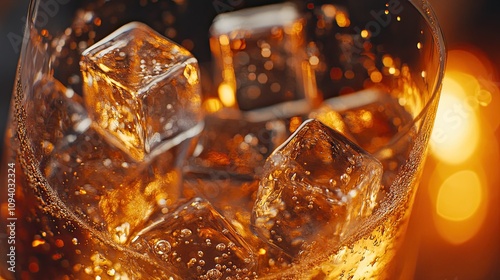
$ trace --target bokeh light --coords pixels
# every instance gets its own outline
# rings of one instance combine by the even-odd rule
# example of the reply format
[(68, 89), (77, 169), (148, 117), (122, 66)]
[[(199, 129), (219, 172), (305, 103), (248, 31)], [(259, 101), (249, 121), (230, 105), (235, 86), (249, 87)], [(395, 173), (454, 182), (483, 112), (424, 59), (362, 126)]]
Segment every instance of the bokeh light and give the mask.
[(439, 186), (436, 190), (430, 191), (434, 205), (434, 209), (433, 216), (434, 224), (439, 235), (443, 240), (452, 245), (459, 245), (464, 243), (475, 237), (484, 225), (486, 214), (489, 204), (487, 199), (488, 193), (483, 171), (470, 169), (453, 172), (454, 169), (444, 164), (440, 164), (434, 173), (432, 183), (434, 187)]
[(466, 87), (462, 84), (464, 80), (467, 83), (474, 83), (475, 77), (458, 72), (448, 72), (444, 78), (442, 92), (430, 145), (431, 150), (436, 157), (445, 162), (453, 164), (457, 164), (465, 161), (473, 154), (477, 147), (480, 131), (478, 120), (476, 113), (472, 106), (467, 102), (469, 100)]
[(498, 134), (500, 125), (500, 87), (496, 78), (498, 68), (476, 46), (462, 45), (457, 49), (448, 50), (448, 58), (438, 111), (434, 128), (430, 141), (429, 156), (421, 182), (425, 187), (419, 189), (410, 226), (412, 237), (407, 243), (414, 243), (417, 239), (418, 245), (406, 245), (407, 250), (413, 250), (417, 262), (415, 270), (407, 273), (409, 279), (498, 279), (498, 262), (500, 258), (500, 241), (499, 237), (500, 228), (498, 206), (500, 202), (500, 174), (497, 169), (500, 164), (500, 139)]
[(458, 172), (447, 178), (439, 188), (439, 191), (437, 196), (436, 211), (438, 215), (445, 219), (452, 221), (463, 221), (468, 219), (478, 211), (480, 204), (484, 202), (483, 188), (481, 185), (478, 175), (474, 172), (470, 170)]

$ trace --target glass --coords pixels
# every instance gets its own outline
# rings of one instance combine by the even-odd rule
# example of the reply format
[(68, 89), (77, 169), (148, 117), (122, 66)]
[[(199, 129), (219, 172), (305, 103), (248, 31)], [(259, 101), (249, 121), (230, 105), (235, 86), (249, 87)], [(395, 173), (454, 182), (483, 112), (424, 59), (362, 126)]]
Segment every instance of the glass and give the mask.
[[(243, 279), (394, 279), (400, 273), (401, 265), (396, 256), (404, 235), (421, 172), (438, 102), (445, 58), (444, 43), (433, 12), (425, 0), (399, 1), (293, 1), (284, 5), (279, 1), (189, 1), (93, 1), (31, 0), (11, 109), (10, 122), (2, 165), (1, 221), (7, 223), (2, 241), (1, 277), (21, 279), (219, 279), (226, 276)], [(121, 111), (134, 98), (108, 102), (111, 109), (89, 104), (89, 91), (96, 74), (87, 69), (93, 45), (119, 28), (133, 21), (142, 22), (157, 32), (144, 31), (157, 41), (164, 35), (192, 53), (198, 64), (190, 60), (182, 65), (183, 74), (167, 74), (169, 80), (198, 86), (203, 94), (188, 97), (190, 108), (183, 107), (173, 123), (164, 123), (154, 105), (162, 104), (169, 110), (168, 101), (145, 98), (140, 108), (152, 114), (146, 121), (165, 128), (182, 124), (180, 138), (161, 132), (158, 137), (153, 133), (138, 142), (123, 142), (123, 132), (135, 133), (132, 122), (138, 111)], [(336, 203), (351, 212), (332, 220), (327, 212), (307, 212), (291, 218), (291, 227), (311, 226), (299, 217), (322, 221), (312, 228), (320, 233), (296, 242), (288, 240), (290, 225), (266, 230), (257, 228), (265, 200), (259, 187), (268, 183), (264, 176), (278, 156), (288, 157), (288, 145), (301, 142), (308, 132), (327, 131), (324, 124), (340, 132), (326, 132), (315, 138), (330, 137), (345, 152), (354, 151), (364, 157), (359, 171), (354, 159), (347, 157), (346, 173), (339, 176), (338, 184), (349, 185), (350, 177), (366, 169), (377, 176), (377, 165), (384, 167), (380, 185), (376, 179), (354, 191), (371, 193), (362, 199), (361, 206), (345, 204), (340, 194)], [(302, 156), (321, 167), (312, 171), (312, 180), (322, 187), (323, 163), (317, 161), (321, 153), (312, 152), (312, 159), (306, 150)], [(109, 136), (97, 120), (105, 115), (120, 131)], [(138, 36), (121, 47), (141, 48), (147, 40)], [(201, 224), (212, 231), (204, 235), (191, 229)], [(108, 66), (96, 65), (105, 74), (121, 71)], [(320, 195), (310, 200), (313, 208), (326, 197)], [(173, 223), (179, 216), (184, 218), (183, 226)], [(330, 178), (327, 184), (335, 190), (336, 181)], [(152, 144), (142, 151), (142, 140)], [(276, 230), (282, 230), (283, 238), (274, 236)], [(279, 6), (256, 7), (273, 2)], [(304, 122), (309, 117), (323, 122)], [(211, 252), (211, 239), (218, 243)], [(123, 82), (133, 84), (133, 75)], [(106, 112), (120, 112), (110, 118)], [(116, 89), (101, 90), (104, 95)], [(300, 193), (310, 198), (315, 193)], [(271, 233), (271, 241), (262, 237)], [(175, 87), (179, 93), (186, 87)]]

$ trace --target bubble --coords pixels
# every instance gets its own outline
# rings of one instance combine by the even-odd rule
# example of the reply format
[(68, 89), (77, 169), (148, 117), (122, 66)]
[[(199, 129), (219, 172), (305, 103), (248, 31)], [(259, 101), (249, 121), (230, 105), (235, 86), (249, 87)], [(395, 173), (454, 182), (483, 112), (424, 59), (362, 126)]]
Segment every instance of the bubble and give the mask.
[(220, 271), (216, 269), (210, 269), (206, 274), (207, 278), (212, 280), (212, 279), (214, 280), (219, 279), (223, 276), (221, 271)]
[(191, 230), (186, 228), (187, 229), (182, 229), (181, 232), (181, 237), (188, 237), (192, 235), (192, 231)]
[(169, 253), (171, 249), (171, 246), (169, 242), (165, 240), (159, 240), (154, 246), (154, 252), (159, 255), (163, 255)]
[(216, 249), (219, 251), (222, 251), (226, 249), (226, 245), (224, 243), (220, 243), (216, 245)]
[(347, 185), (348, 184), (350, 180), (350, 176), (347, 174), (342, 174), (340, 177), (341, 182), (345, 185)]
[(349, 174), (353, 173), (352, 172), (352, 167), (347, 167), (346, 169), (346, 173)]

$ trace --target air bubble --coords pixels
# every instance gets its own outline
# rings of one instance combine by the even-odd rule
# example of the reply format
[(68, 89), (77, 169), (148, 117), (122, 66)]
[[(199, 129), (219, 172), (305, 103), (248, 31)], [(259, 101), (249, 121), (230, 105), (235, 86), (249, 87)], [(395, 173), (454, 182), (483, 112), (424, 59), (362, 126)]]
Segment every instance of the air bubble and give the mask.
[(226, 249), (226, 245), (223, 243), (218, 243), (220, 244), (216, 245), (216, 249), (219, 251), (222, 251)]
[(212, 279), (214, 280), (219, 279), (223, 276), (222, 272), (216, 269), (211, 269), (206, 273), (206, 277), (207, 275), (208, 279)]
[(182, 229), (181, 232), (181, 237), (190, 237), (192, 235), (192, 231), (191, 230), (186, 228), (187, 229)]
[(346, 185), (348, 184), (350, 180), (350, 176), (347, 174), (342, 174), (340, 177), (340, 179), (342, 183), (342, 184)]
[(169, 253), (171, 249), (171, 246), (169, 242), (165, 240), (159, 240), (154, 246), (154, 252), (159, 255), (163, 255)]

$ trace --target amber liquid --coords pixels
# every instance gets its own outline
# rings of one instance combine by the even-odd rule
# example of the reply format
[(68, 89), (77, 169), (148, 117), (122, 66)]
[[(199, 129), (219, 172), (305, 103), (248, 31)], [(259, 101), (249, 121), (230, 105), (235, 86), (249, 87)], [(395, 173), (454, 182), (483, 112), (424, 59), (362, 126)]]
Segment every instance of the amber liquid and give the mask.
[[(238, 234), (237, 238), (243, 238), (254, 251), (250, 253), (256, 262), (246, 267), (244, 261), (240, 266), (240, 273), (228, 273), (232, 279), (252, 279), (256, 277), (263, 279), (352, 279), (389, 278), (394, 272), (391, 266), (404, 232), (417, 176), (419, 171), (408, 169), (403, 164), (408, 157), (416, 167), (422, 156), (417, 146), (418, 141), (412, 129), (398, 132), (396, 128), (393, 139), (389, 138), (375, 148), (371, 147), (384, 165), (383, 187), (379, 195), (379, 203), (373, 214), (361, 221), (338, 240), (332, 240), (326, 244), (312, 244), (309, 250), (299, 259), (293, 260), (270, 247), (263, 251), (262, 241), (257, 238), (248, 227), (258, 182), (255, 178), (244, 177), (236, 179), (205, 177), (195, 173), (184, 174), (184, 187), (178, 202), (171, 202), (174, 208), (196, 197), (201, 197), (210, 201), (214, 208), (226, 218)], [(224, 269), (232, 268), (223, 262), (208, 260), (200, 264), (201, 257), (195, 260), (195, 267), (200, 266), (204, 271), (196, 277), (179, 271), (183, 267), (192, 268), (184, 257), (181, 261), (184, 266), (175, 264), (175, 259), (158, 259), (155, 255), (155, 248), (142, 248), (131, 240), (137, 231), (125, 232), (125, 240), (120, 240), (120, 232), (112, 231), (123, 223), (112, 224), (116, 216), (100, 221), (89, 218), (67, 205), (68, 200), (54, 189), (62, 186), (52, 186), (47, 181), (47, 168), (37, 160), (30, 144), (29, 134), (25, 134), (26, 124), (21, 121), (17, 132), (10, 130), (16, 137), (9, 138), (7, 152), (4, 156), (4, 167), (10, 162), (15, 163), (16, 173), (16, 270), (14, 274), (2, 271), (7, 280), (14, 275), (16, 279), (141, 279), (176, 279), (180, 273), (182, 279), (225, 279), (209, 267), (222, 263)], [(124, 219), (134, 226), (146, 226), (163, 214), (161, 207), (145, 221), (140, 220), (145, 214), (137, 215), (133, 210), (142, 211), (133, 207), (120, 213), (117, 219)], [(358, 143), (364, 141), (375, 146), (373, 142), (359, 136), (367, 137), (374, 131), (389, 131), (393, 124), (376, 121), (364, 129), (356, 130)], [(131, 207), (123, 202), (137, 203), (133, 200), (138, 194), (126, 189), (119, 197), (106, 198), (118, 201), (118, 208)], [(76, 188), (76, 183), (81, 184), (81, 178), (75, 174), (66, 174), (62, 182), (66, 188)], [(18, 96), (15, 114), (18, 119), (23, 120), (25, 112)], [(2, 219), (7, 220), (6, 204), (2, 201)], [(356, 114), (358, 109), (345, 112), (345, 115)], [(200, 249), (205, 256), (218, 256)], [(190, 252), (178, 251), (179, 255), (190, 256)], [(96, 141), (93, 148), (98, 149), (103, 143)], [(397, 173), (400, 178), (399, 184), (393, 181)], [(110, 181), (120, 181), (119, 176)], [(237, 251), (227, 249), (228, 254)], [(109, 160), (118, 160), (110, 155)], [(3, 171), (2, 180), (7, 176)], [(293, 121), (288, 123), (291, 128)]]

